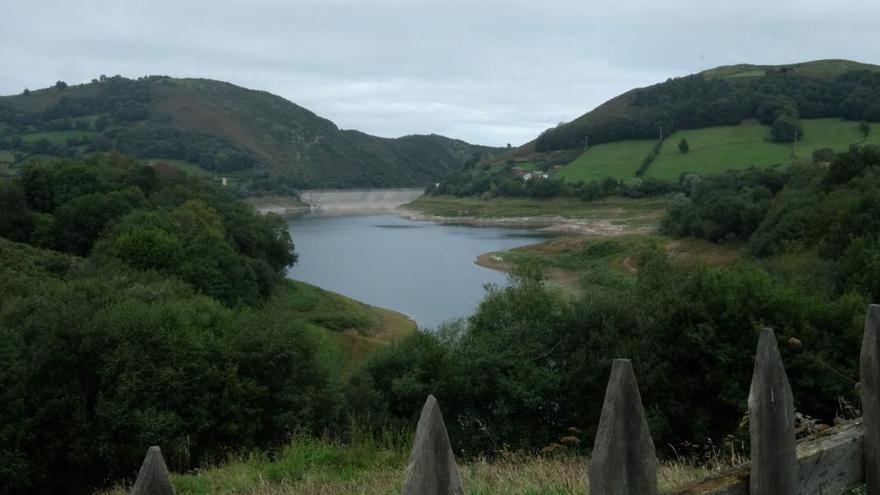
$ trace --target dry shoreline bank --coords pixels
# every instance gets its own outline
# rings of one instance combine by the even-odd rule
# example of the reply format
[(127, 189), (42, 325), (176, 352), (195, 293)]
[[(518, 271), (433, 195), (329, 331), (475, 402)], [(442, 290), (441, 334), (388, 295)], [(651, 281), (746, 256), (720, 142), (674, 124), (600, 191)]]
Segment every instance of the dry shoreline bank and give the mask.
[(530, 216), (496, 217), (454, 216), (444, 216), (428, 214), (405, 208), (398, 208), (394, 212), (404, 218), (417, 221), (428, 221), (442, 224), (459, 225), (468, 225), (482, 227), (504, 227), (531, 228), (545, 233), (603, 236), (610, 236), (640, 233), (651, 233), (656, 229), (652, 226), (637, 227), (604, 219), (594, 219), (572, 218), (560, 216)]

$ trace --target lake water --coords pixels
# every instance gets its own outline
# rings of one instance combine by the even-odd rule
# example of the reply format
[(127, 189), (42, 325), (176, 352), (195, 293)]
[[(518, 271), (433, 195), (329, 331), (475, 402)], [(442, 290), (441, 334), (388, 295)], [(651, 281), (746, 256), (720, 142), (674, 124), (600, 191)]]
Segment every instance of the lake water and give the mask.
[(336, 292), (366, 303), (398, 311), (415, 319), (421, 327), (435, 328), (441, 323), (449, 319), (469, 316), (484, 297), (484, 284), (505, 284), (507, 274), (475, 265), (477, 255), (539, 242), (546, 237), (532, 230), (522, 229), (457, 226), (414, 221), (388, 214), (336, 216), (311, 213), (289, 219), (289, 227), (299, 258), (297, 263), (289, 272), (290, 277)]

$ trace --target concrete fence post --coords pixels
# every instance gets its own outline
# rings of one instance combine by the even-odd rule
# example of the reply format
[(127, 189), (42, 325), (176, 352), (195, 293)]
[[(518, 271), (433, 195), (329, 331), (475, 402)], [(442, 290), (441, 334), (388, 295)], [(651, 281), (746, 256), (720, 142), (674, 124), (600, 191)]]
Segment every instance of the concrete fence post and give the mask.
[(864, 446), (864, 468), (868, 495), (880, 495), (880, 334), (880, 305), (870, 305), (867, 312), (862, 346), (860, 358), (860, 388), (865, 429)]
[(616, 359), (613, 363), (602, 410), (589, 468), (590, 495), (657, 495), (657, 472), (658, 464), (654, 446), (646, 419), (631, 361), (627, 359)]
[(457, 465), (449, 442), (448, 435), (437, 400), (433, 395), (429, 395), (423, 407), (418, 424), (413, 448), (406, 471), (406, 479), (402, 493), (404, 495), (460, 495), (464, 494)]
[(152, 446), (148, 450), (138, 474), (137, 479), (129, 495), (175, 495), (175, 491), (171, 482), (168, 470), (158, 446)]
[(750, 392), (748, 400), (751, 450), (750, 495), (780, 495), (797, 493), (797, 463), (795, 441), (795, 418), (793, 396), (781, 358), (775, 334), (772, 330), (765, 328), (760, 334)]

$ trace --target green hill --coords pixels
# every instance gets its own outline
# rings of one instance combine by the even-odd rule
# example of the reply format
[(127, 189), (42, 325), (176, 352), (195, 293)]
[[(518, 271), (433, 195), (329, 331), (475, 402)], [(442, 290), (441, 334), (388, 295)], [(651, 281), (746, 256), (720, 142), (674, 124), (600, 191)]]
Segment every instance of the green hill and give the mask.
[(547, 130), (536, 139), (533, 145), (534, 151), (543, 152), (563, 149), (582, 148), (587, 140), (592, 145), (631, 139), (652, 139), (679, 130), (738, 124), (744, 120), (755, 118), (770, 126), (782, 114), (804, 119), (821, 118), (839, 118), (880, 122), (880, 67), (841, 60), (825, 60), (784, 66), (760, 66), (744, 65), (721, 67), (700, 73), (671, 79), (652, 86), (630, 90), (572, 121)]
[[(759, 65), (743, 64), (720, 67), (625, 92), (572, 121), (547, 130), (533, 141), (495, 158), (492, 164), (529, 162), (539, 169), (549, 170), (556, 165), (564, 165), (557, 175), (567, 181), (634, 178), (662, 134), (665, 139), (658, 155), (646, 170), (646, 176), (673, 178), (683, 171), (711, 173), (727, 169), (788, 163), (794, 158), (810, 159), (813, 150), (828, 147), (840, 152), (855, 143), (875, 143), (875, 131), (866, 138), (858, 123), (880, 122), (880, 66), (844, 60), (820, 60), (787, 65)], [(786, 120), (800, 126), (797, 152), (793, 143), (794, 128), (776, 138), (771, 132), (773, 123)], [(692, 151), (685, 156), (678, 152), (677, 143), (687, 138)], [(564, 163), (559, 160), (560, 155), (572, 157)]]
[(470, 161), (495, 154), (498, 150), (436, 135), (416, 135), (393, 139), (382, 138), (351, 130), (341, 130), (332, 122), (269, 92), (245, 89), (228, 83), (202, 79), (174, 79), (157, 75), (133, 80), (116, 76), (73, 87), (60, 82), (54, 87), (0, 98), (0, 174), (14, 174), (21, 163), (35, 157), (50, 156), (72, 157), (113, 148), (137, 158), (193, 165), (241, 181), (253, 192), (262, 189), (285, 193), (294, 188), (319, 187), (421, 186)]

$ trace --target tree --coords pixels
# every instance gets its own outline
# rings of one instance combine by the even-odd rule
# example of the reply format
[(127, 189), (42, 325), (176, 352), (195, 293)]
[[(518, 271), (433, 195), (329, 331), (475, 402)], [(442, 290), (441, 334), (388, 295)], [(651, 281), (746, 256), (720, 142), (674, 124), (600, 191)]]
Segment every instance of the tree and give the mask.
[(870, 127), (868, 123), (864, 120), (862, 120), (859, 125), (859, 129), (862, 133), (864, 137), (868, 136), (870, 131)]
[(34, 215), (27, 205), (27, 197), (24, 190), (20, 184), (5, 180), (0, 182), (0, 236), (18, 242), (26, 242), (34, 228)]
[(819, 148), (821, 149), (814, 150), (812, 154), (813, 162), (817, 163), (828, 162), (832, 162), (836, 156), (836, 153), (830, 148)]
[(22, 95), (25, 96), (29, 96), (31, 93), (29, 89), (27, 88), (26, 87), (23, 91)]
[(107, 128), (111, 122), (109, 118), (105, 115), (101, 115), (94, 123), (95, 130), (99, 132), (103, 132)]
[(57, 81), (54, 87), (59, 90), (63, 90), (67, 88), (68, 86), (66, 82), (60, 80), (58, 81)]
[(788, 143), (793, 142), (797, 139), (803, 137), (803, 131), (799, 121), (796, 117), (790, 114), (781, 114), (774, 122), (771, 128), (771, 134), (774, 141), (781, 143)]
[(681, 139), (680, 143), (679, 141), (678, 147), (681, 153), (684, 154), (689, 152), (689, 145), (686, 139)]

